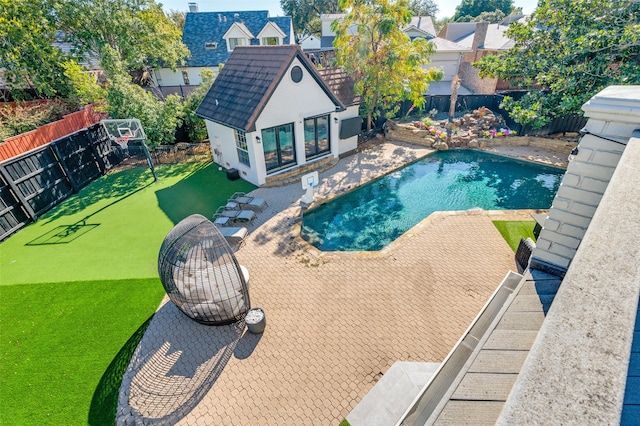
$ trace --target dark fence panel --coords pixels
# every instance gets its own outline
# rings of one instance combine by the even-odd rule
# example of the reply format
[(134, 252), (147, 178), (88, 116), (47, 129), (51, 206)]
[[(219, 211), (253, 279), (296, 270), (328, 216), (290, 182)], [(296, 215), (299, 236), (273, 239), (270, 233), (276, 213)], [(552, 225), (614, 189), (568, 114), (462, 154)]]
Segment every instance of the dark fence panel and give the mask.
[(108, 171), (125, 157), (120, 149), (112, 146), (110, 139), (100, 123), (56, 140), (48, 144), (0, 163), (0, 240), (4, 239), (29, 222), (35, 220), (42, 214)]
[(22, 227), (30, 220), (28, 215), (25, 211), (20, 201), (12, 190), (9, 184), (2, 174), (0, 174), (0, 240), (2, 240)]
[(11, 181), (19, 199), (26, 204), (25, 208), (33, 219), (73, 193), (73, 188), (55, 154), (51, 144), (42, 147), (1, 163), (0, 168), (7, 179)]

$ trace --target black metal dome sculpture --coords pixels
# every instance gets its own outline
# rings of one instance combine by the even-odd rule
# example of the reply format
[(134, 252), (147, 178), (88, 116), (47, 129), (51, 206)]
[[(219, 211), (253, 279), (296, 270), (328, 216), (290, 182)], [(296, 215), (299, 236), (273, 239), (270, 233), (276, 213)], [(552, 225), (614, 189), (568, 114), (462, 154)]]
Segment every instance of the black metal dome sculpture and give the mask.
[(179, 222), (166, 236), (161, 247), (158, 260), (158, 271), (165, 290), (173, 303), (187, 316), (200, 323), (210, 325), (225, 325), (241, 320), (250, 308), (250, 304), (246, 269), (239, 265), (230, 246), (214, 224), (202, 215), (194, 214)]

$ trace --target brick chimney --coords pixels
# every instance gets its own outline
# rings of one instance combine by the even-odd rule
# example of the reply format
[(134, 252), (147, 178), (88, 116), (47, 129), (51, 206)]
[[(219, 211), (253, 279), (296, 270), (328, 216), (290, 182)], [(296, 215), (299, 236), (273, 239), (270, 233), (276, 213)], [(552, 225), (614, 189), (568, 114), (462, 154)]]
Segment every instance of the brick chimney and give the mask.
[(484, 45), (487, 33), (489, 22), (487, 21), (477, 22), (473, 42), (471, 47), (475, 52), (479, 47)]

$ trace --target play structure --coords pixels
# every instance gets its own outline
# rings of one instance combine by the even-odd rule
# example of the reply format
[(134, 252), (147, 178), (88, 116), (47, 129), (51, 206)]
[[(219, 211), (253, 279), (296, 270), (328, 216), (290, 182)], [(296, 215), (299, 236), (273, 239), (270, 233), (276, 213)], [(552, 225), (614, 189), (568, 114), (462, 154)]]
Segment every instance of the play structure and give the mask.
[(182, 220), (167, 234), (161, 246), (158, 261), (158, 271), (163, 285), (171, 301), (186, 315), (197, 322), (208, 325), (226, 325), (242, 320), (251, 308), (248, 289), (249, 272), (237, 262), (232, 249), (225, 238), (214, 224), (202, 215), (194, 214)]
[(129, 119), (105, 119), (100, 121), (112, 142), (118, 145), (125, 155), (129, 156), (134, 145), (139, 146), (146, 158), (149, 167), (153, 175), (155, 181), (157, 181), (157, 176), (155, 170), (146, 141), (146, 135), (142, 126), (138, 119), (133, 118)]

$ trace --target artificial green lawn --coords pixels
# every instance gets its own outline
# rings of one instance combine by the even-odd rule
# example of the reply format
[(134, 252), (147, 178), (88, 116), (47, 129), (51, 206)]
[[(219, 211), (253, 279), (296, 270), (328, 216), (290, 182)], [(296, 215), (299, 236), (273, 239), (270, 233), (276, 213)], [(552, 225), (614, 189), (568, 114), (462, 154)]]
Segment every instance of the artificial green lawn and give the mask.
[(515, 254), (521, 238), (530, 238), (535, 241), (536, 239), (534, 236), (533, 232), (536, 222), (534, 221), (493, 221), (493, 223), (514, 252)]
[(127, 342), (156, 310), (164, 292), (158, 279), (99, 281), (0, 286), (0, 317), (2, 321), (0, 379), (0, 425), (42, 425), (113, 424), (120, 382), (134, 348), (129, 348), (129, 357), (126, 362), (120, 362), (120, 368), (106, 374), (110, 365)]
[(141, 167), (102, 177), (40, 218), (37, 222), (26, 227), (0, 244), (0, 285), (26, 283), (39, 283), (102, 279), (148, 278), (157, 276), (157, 254), (163, 239), (172, 226), (190, 214), (199, 213), (210, 218), (217, 208), (235, 191), (250, 191), (256, 187), (243, 180), (228, 181), (225, 173), (210, 163), (192, 163), (176, 165), (164, 165), (157, 168), (159, 181), (155, 183), (149, 170)]
[(119, 386), (131, 355), (164, 293), (156, 269), (158, 251), (163, 238), (173, 225), (190, 214), (199, 213), (209, 217), (235, 191), (250, 191), (256, 187), (242, 180), (228, 181), (225, 174), (209, 163), (158, 166), (159, 181), (154, 183), (148, 168), (138, 168), (103, 177), (0, 244), (0, 424), (30, 425), (113, 424)]

